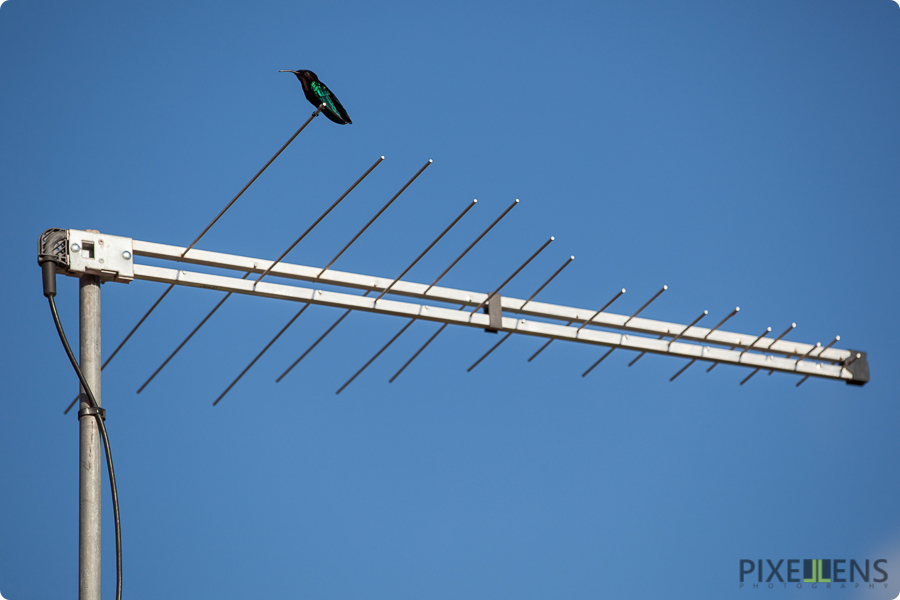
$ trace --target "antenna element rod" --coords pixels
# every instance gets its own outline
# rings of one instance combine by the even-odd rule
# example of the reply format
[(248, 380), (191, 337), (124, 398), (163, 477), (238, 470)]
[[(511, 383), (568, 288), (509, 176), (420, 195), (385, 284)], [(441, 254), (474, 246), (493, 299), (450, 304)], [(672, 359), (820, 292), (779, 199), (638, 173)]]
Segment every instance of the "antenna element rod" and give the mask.
[[(188, 335), (178, 346), (140, 387), (136, 393), (140, 394), (142, 391), (170, 361), (192, 337), (223, 304), (231, 296), (233, 292), (228, 292)], [(252, 273), (248, 272), (240, 279), (245, 279)]]
[[(519, 201), (517, 198), (507, 209), (484, 230), (429, 286), (422, 295), (424, 295), (438, 283), (468, 252), (508, 213), (516, 206)], [(410, 319), (410, 321), (402, 328), (400, 332), (379, 350), (354, 377), (354, 378), (366, 368), (412, 324), (417, 319)], [(411, 358), (390, 380), (391, 383), (406, 367), (413, 360)], [(443, 327), (431, 338), (433, 339), (443, 328)], [(420, 353), (424, 347), (419, 350)], [(418, 352), (413, 357), (417, 356)]]
[(517, 198), (512, 204), (479, 235), (431, 284), (423, 293), (424, 295), (441, 280), (447, 272), (453, 268), (478, 242), (502, 219), (520, 202)]
[[(622, 288), (615, 296), (600, 309), (595, 312), (592, 316), (581, 324), (576, 331), (576, 337), (578, 332), (591, 322), (598, 315), (611, 305), (616, 300), (626, 292), (625, 288)], [(535, 358), (555, 340), (550, 339), (529, 358), (527, 362), (531, 362)], [(568, 321), (567, 326), (572, 325), (575, 321)]]
[(341, 250), (320, 272), (319, 276), (331, 267), (334, 263), (366, 230), (418, 177), (427, 167), (431, 165), (433, 161), (430, 158), (409, 181), (381, 208), (366, 224)]
[(256, 281), (256, 284), (261, 280), (301, 241), (359, 184), (384, 160), (384, 156), (382, 156), (354, 183), (312, 224), (268, 267), (259, 277)]
[(623, 325), (623, 327), (627, 325), (630, 321), (643, 311), (646, 307), (662, 294), (663, 292), (667, 290), (667, 285), (664, 285), (656, 294), (635, 312)]
[(262, 356), (274, 343), (311, 304), (305, 304), (288, 322), (268, 344), (257, 355), (217, 398), (213, 403), (215, 407), (219, 402), (232, 388)]
[(307, 120), (275, 154), (245, 186), (222, 210), (184, 251), (182, 257), (186, 255), (189, 250), (193, 248), (196, 244), (238, 199), (292, 142), (321, 111), (322, 107), (320, 105)]
[(382, 298), (386, 293), (412, 269), (415, 264), (429, 252), (452, 227), (456, 225), (469, 210), (475, 206), (478, 200), (473, 200), (431, 243), (428, 247), (423, 250), (401, 274), (395, 279), (375, 298), (375, 302)]
[[(574, 260), (575, 256), (570, 256), (563, 265), (546, 280), (522, 305), (519, 310), (521, 310), (561, 272), (565, 268)], [(512, 335), (512, 332), (508, 332), (504, 337), (493, 346), (466, 370), (470, 372), (481, 362)]]

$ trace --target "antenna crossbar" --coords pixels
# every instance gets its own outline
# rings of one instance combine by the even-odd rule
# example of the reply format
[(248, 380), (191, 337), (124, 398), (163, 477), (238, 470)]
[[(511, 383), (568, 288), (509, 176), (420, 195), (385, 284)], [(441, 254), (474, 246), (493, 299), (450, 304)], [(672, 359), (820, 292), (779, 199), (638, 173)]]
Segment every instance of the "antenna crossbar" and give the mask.
[[(766, 353), (729, 349), (680, 341), (674, 343), (631, 333), (610, 332), (586, 328), (576, 334), (575, 327), (508, 317), (502, 317), (502, 331), (527, 335), (693, 359), (834, 379), (853, 380), (852, 372), (842, 366), (819, 361), (819, 357), (809, 356), (817, 346), (812, 346), (800, 360)], [(321, 305), (484, 329), (490, 327), (490, 315), (383, 299), (376, 304), (373, 299), (344, 293), (262, 282), (253, 289), (254, 282), (236, 278), (135, 264), (134, 279), (154, 281)], [(830, 349), (837, 355), (851, 358), (851, 351)]]
[[(283, 278), (380, 293), (391, 285), (389, 294), (473, 308), (486, 303), (490, 293), (454, 289), (382, 277), (330, 270), (318, 276), (322, 268), (282, 262), (271, 269), (270, 274)], [(501, 302), (503, 312), (581, 325), (590, 321), (578, 334), (586, 333), (597, 327), (626, 331), (638, 334), (673, 337), (684, 331), (686, 325), (606, 312), (596, 313), (596, 309), (570, 307), (533, 301), (524, 306), (525, 300), (503, 295)], [(135, 257), (175, 260), (185, 263), (260, 274), (271, 266), (271, 260), (193, 249), (188, 257), (180, 258), (184, 248), (151, 242), (132, 240)], [(758, 336), (726, 331), (718, 328), (694, 326), (682, 334), (679, 341), (689, 341), (713, 345), (743, 347)], [(814, 349), (816, 345), (764, 337), (756, 343), (754, 350), (764, 350), (770, 353), (799, 357)], [(814, 356), (819, 361), (839, 363), (850, 357), (852, 351), (830, 348)]]
[[(130, 259), (122, 267), (123, 273), (100, 271), (108, 279), (125, 280), (129, 278), (286, 300), (481, 329), (495, 328), (507, 333), (650, 353), (703, 361), (863, 384), (868, 381), (868, 367), (864, 353), (846, 349), (768, 338), (764, 335), (751, 335), (720, 330), (718, 325), (711, 329), (604, 312), (597, 314), (596, 310), (549, 304), (502, 296), (500, 323), (491, 320), (491, 315), (464, 309), (483, 305), (491, 294), (433, 286), (406, 281), (329, 270), (320, 277), (321, 268), (284, 263), (275, 266), (270, 273), (286, 278), (366, 291), (366, 295), (269, 282), (141, 264)], [(161, 258), (247, 272), (260, 273), (271, 266), (271, 261), (192, 249), (189, 258), (182, 258), (183, 248), (116, 237), (117, 247), (131, 247), (134, 255)], [(66, 274), (77, 276), (96, 267), (88, 259), (83, 259)], [(390, 288), (390, 296), (376, 300), (368, 294)], [(70, 239), (97, 234), (69, 229)], [(567, 323), (585, 323), (590, 326), (576, 328)], [(397, 295), (406, 297), (395, 301)]]

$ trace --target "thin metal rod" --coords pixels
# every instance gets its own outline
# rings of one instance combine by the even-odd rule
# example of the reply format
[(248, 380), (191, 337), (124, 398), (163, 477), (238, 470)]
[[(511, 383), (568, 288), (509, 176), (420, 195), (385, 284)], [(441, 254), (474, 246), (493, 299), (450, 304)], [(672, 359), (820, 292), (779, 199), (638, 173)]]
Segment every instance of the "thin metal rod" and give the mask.
[(521, 306), (519, 310), (521, 310), (544, 289), (547, 285), (567, 267), (574, 259), (574, 255), (572, 255), (532, 294)]
[(366, 230), (411, 184), (427, 167), (431, 165), (433, 161), (430, 158), (407, 183), (379, 210), (366, 224), (341, 250), (320, 272), (319, 276), (331, 267), (334, 263)]
[[(430, 158), (416, 173), (361, 229), (316, 276), (320, 276), (332, 266), (336, 261), (366, 230), (421, 174), (433, 162)], [(276, 379), (276, 383), (280, 381), (334, 329), (340, 322), (350, 314), (351, 310), (347, 310), (342, 316), (338, 318), (334, 324), (324, 333), (285, 371)], [(368, 296), (370, 292), (366, 292), (363, 296)], [(392, 286), (398, 280), (394, 280), (391, 285)]]
[(467, 370), (467, 372), (470, 372), (477, 366), (512, 335), (512, 332), (508, 332), (503, 338), (496, 343), (484, 354), (470, 366)]
[(361, 373), (397, 339), (417, 320), (413, 318), (408, 321), (408, 322), (397, 334), (379, 350), (376, 353), (353, 377), (340, 389), (342, 389)]
[(276, 383), (280, 382), (288, 373), (320, 343), (341, 321), (349, 315), (352, 312), (349, 308), (298, 358), (276, 379)]
[(754, 341), (741, 351), (740, 355), (742, 355), (749, 350), (753, 348), (755, 344), (767, 334), (771, 332), (771, 327), (767, 327)]
[[(796, 327), (796, 323), (792, 323), (789, 327), (772, 342), (768, 347), (769, 350), (774, 344), (780, 340), (788, 333), (792, 331)], [(767, 374), (770, 376), (774, 373), (774, 369), (770, 369)], [(838, 338), (839, 340), (839, 335)]]
[[(728, 320), (735, 315), (740, 311), (740, 307), (737, 307), (728, 315), (717, 325), (706, 334), (703, 339), (708, 338), (711, 333), (717, 329)], [(718, 362), (714, 362), (706, 371), (709, 372), (719, 364)]]
[(674, 375), (671, 377), (669, 381), (672, 382), (697, 360), (698, 359), (692, 359)]
[[(329, 333), (335, 329), (337, 325), (347, 317), (352, 311), (352, 309), (348, 309), (310, 346), (298, 359), (297, 359), (276, 379), (276, 383), (280, 382), (285, 376), (317, 346)], [(371, 292), (366, 292), (363, 297), (367, 296)]]
[[(307, 120), (288, 140), (262, 168), (207, 226), (184, 251), (180, 256), (184, 257), (237, 200), (292, 142), (320, 112), (324, 108), (324, 104), (317, 108)], [(107, 365), (149, 316), (166, 295), (170, 292), (175, 284), (171, 284), (137, 323), (102, 365), (101, 370)], [(64, 414), (68, 413), (77, 401), (77, 397), (65, 410)]]
[(682, 337), (688, 330), (699, 322), (702, 318), (708, 314), (708, 310), (704, 310), (692, 323), (688, 325), (668, 343), (670, 345)]
[(841, 367), (845, 369), (854, 363), (857, 359), (862, 358), (862, 354), (858, 352), (852, 356), (848, 359), (841, 363)]
[(756, 368), (743, 380), (740, 383), (741, 387), (742, 386), (751, 378), (760, 371), (760, 368)]
[[(487, 227), (467, 248), (450, 264), (450, 266), (443, 270), (431, 284), (422, 294), (427, 294), (429, 290), (435, 286), (451, 270), (462, 258), (464, 256), (485, 236), (504, 217), (519, 203), (518, 198), (511, 204), (489, 225)], [(418, 349), (406, 363), (390, 378), (389, 383), (394, 383), (394, 381), (416, 358), (438, 335), (439, 333), (443, 331), (446, 325), (442, 325), (428, 340), (422, 347)], [(380, 354), (385, 349), (383, 348), (377, 352)], [(414, 319), (410, 319), (410, 324), (416, 320)], [(458, 310), (461, 310), (466, 307), (461, 306)]]
[(707, 339), (712, 332), (716, 331), (720, 327), (727, 321), (734, 316), (740, 311), (740, 307), (738, 306), (721, 321), (706, 334), (703, 339)]
[[(486, 297), (487, 298), (471, 311), (471, 314), (474, 314), (480, 309), (487, 304), (490, 298), (498, 293), (541, 252), (555, 239), (551, 236), (547, 242), (546, 242), (533, 254), (511, 275), (494, 291)], [(446, 328), (446, 323), (421, 347), (417, 351), (389, 381), (392, 382), (439, 334)]]
[[(838, 334), (830, 343), (821, 349), (817, 356), (819, 356), (836, 343), (841, 340)], [(795, 385), (798, 387), (810, 376), (808, 375)], [(857, 355), (849, 361), (851, 362), (861, 355)], [(807, 354), (807, 357), (815, 348), (814, 346)], [(774, 374), (774, 369), (769, 371), (769, 375)], [(848, 361), (844, 366), (849, 363)], [(803, 360), (802, 358), (799, 360)]]
[(576, 333), (582, 329), (590, 323), (595, 318), (626, 292), (626, 288), (622, 288), (615, 296), (602, 307), (595, 312), (592, 316), (581, 324), (576, 331)]
[(817, 342), (809, 351), (797, 360), (797, 363), (801, 362), (807, 358), (811, 355), (813, 351), (821, 347), (821, 343)]
[[(188, 335), (177, 347), (139, 388), (136, 393), (140, 394), (143, 390), (158, 374), (182, 348), (193, 336), (224, 303), (232, 294), (232, 292), (228, 292)], [(252, 273), (248, 272), (240, 279), (245, 279)]]
[[(574, 260), (575, 256), (571, 256), (561, 266), (523, 303), (521, 308), (523, 308), (533, 299), (564, 269)], [(474, 363), (466, 370), (470, 373), (473, 369), (511, 336), (513, 332), (509, 332)]]
[(110, 355), (102, 365), (101, 370), (106, 368), (109, 363), (153, 311), (166, 296), (175, 286), (175, 284), (170, 284), (148, 310)]
[(349, 379), (336, 391), (336, 395), (339, 394), (353, 381), (375, 360), (414, 323), (416, 319), (411, 319), (408, 323), (395, 334), (387, 344), (386, 344), (373, 356)]
[(556, 239), (552, 236), (536, 251), (498, 287), (494, 291), (487, 295), (484, 301), (483, 301), (470, 312), (474, 314), (475, 313), (489, 302), (491, 298), (497, 294), (518, 274), (535, 258), (552, 242)]
[[(528, 362), (530, 362), (536, 357), (548, 346), (555, 340), (551, 339), (550, 339), (533, 354), (528, 360)], [(571, 322), (569, 322), (570, 326)]]
[[(175, 284), (170, 284), (127, 335), (106, 360), (101, 367), (101, 371), (106, 368), (106, 367), (113, 358), (131, 337), (159, 304), (175, 286)], [(78, 400), (80, 396), (76, 396), (76, 397), (65, 410), (63, 414), (67, 414)]]
[[(424, 257), (426, 253), (432, 249), (437, 243), (455, 224), (459, 222), (462, 218), (477, 202), (477, 200), (473, 200), (456, 218), (448, 227), (444, 229), (441, 233), (406, 269), (383, 290), (375, 299), (375, 303), (386, 294), (391, 288), (395, 284), (402, 279), (402, 278), (420, 259)], [(411, 325), (413, 320), (412, 320), (397, 334), (373, 357), (348, 381), (336, 392), (338, 394), (370, 364), (394, 341)], [(324, 333), (322, 337), (311, 346), (304, 355), (299, 358), (278, 380), (278, 381), (300, 361), (317, 344), (342, 320), (350, 313), (349, 309), (329, 330)]]
[(447, 326), (447, 324), (443, 324), (429, 339), (425, 344), (420, 347), (406, 363), (390, 378), (389, 383), (392, 383), (421, 353)]
[[(600, 309), (595, 312), (592, 316), (581, 324), (576, 331), (576, 334), (587, 325), (598, 315), (611, 305), (616, 300), (626, 292), (625, 288), (622, 288), (617, 294)], [(527, 362), (531, 362), (535, 358), (555, 340), (550, 339), (529, 358)], [(568, 321), (567, 326), (572, 325), (575, 321)]]
[[(592, 321), (598, 315), (604, 310), (626, 291), (623, 287), (620, 292), (602, 308), (595, 313), (592, 317), (583, 323), (576, 332), (576, 337), (578, 331), (579, 331)], [(625, 325), (645, 308), (668, 287), (664, 285), (663, 288), (652, 298), (626, 321), (624, 325)], [(601, 361), (611, 354), (615, 348), (611, 348), (604, 356), (590, 367), (582, 376), (583, 377), (596, 367)], [(642, 353), (630, 363), (629, 366), (633, 365), (644, 353)]]
[[(101, 584), (101, 441), (98, 423), (94, 418), (79, 419), (79, 598), (83, 600), (100, 600)], [(101, 296), (99, 276), (85, 275), (79, 279), (79, 319), (80, 325), (79, 362), (85, 379), (92, 391), (98, 407), (101, 401)], [(91, 405), (84, 389), (80, 408), (87, 408)]]
[(794, 386), (797, 387), (798, 387), (808, 379), (809, 379), (810, 375), (806, 375)]
[[(749, 346), (745, 347), (741, 352), (740, 356), (743, 356), (745, 352), (751, 348), (768, 333), (772, 331), (772, 327), (767, 327), (766, 330), (761, 333), (758, 338), (752, 341)], [(719, 364), (719, 361), (715, 361), (706, 371), (708, 373), (714, 369), (715, 369), (717, 364)], [(732, 346), (730, 350), (733, 350), (742, 344), (737, 344), (739, 345)], [(702, 338), (705, 340), (709, 333)]]
[(779, 341), (790, 332), (797, 326), (796, 323), (792, 323), (784, 332), (777, 337), (775, 339), (767, 348), (771, 348), (773, 344)]
[(182, 254), (182, 256), (186, 255), (209, 230), (256, 180), (292, 142), (320, 112), (325, 104), (323, 104), (313, 112), (307, 120), (272, 157), (244, 187), (222, 210), (196, 238), (186, 249)]
[(375, 299), (375, 303), (380, 299), (400, 280), (443, 238), (445, 234), (449, 232), (451, 228), (457, 224), (469, 210), (475, 206), (478, 200), (472, 200), (466, 207), (426, 248), (411, 262), (409, 266), (404, 269), (402, 273), (389, 284)]
[(218, 397), (213, 403), (215, 407), (219, 402), (232, 388), (262, 356), (267, 351), (307, 308), (309, 308), (310, 304), (306, 304), (298, 311), (278, 333), (256, 356), (231, 383)]
[[(339, 198), (282, 253), (259, 277), (254, 284), (258, 283), (264, 277), (307, 235), (367, 176), (385, 159), (382, 155), (354, 184), (350, 186), (344, 194)], [(180, 350), (187, 342), (206, 322), (232, 294), (228, 293), (193, 330), (138, 390), (138, 395)], [(238, 376), (239, 380), (259, 357), (259, 356)], [(283, 333), (284, 329), (266, 346), (266, 350)], [(215, 401), (214, 405), (232, 388), (230, 387)], [(242, 279), (247, 277), (252, 273), (248, 272)], [(299, 313), (289, 323), (293, 323)], [(236, 380), (231, 384), (233, 385), (238, 381)]]
[(441, 273), (423, 293), (424, 295), (441, 280), (474, 246), (502, 219), (520, 202), (517, 198), (509, 207), (486, 228), (446, 269)]
[(667, 290), (667, 285), (664, 285), (656, 294), (635, 312), (623, 325), (623, 327), (627, 325), (630, 321), (643, 311), (646, 307), (662, 294), (663, 292)]
[[(363, 180), (367, 176), (385, 159), (382, 155), (358, 180), (311, 225), (304, 231), (302, 235), (293, 242), (256, 280), (254, 284), (258, 283), (264, 277), (307, 235)], [(150, 377), (137, 391), (138, 395), (180, 350), (187, 342), (206, 322), (222, 305), (232, 294), (228, 293), (193, 330), (170, 355)], [(247, 272), (242, 279), (244, 279), (249, 276), (252, 272)]]
[(820, 357), (823, 352), (831, 347), (841, 339), (839, 335), (837, 335), (834, 340), (833, 340), (827, 345), (818, 353), (818, 357), (819, 355)]
[(264, 271), (255, 282), (258, 283), (289, 253), (290, 253), (297, 244), (301, 241), (345, 198), (359, 185), (385, 158), (382, 156), (358, 179), (313, 223)]
[[(633, 366), (636, 362), (646, 354), (646, 351), (642, 351), (628, 364), (628, 368), (629, 367)], [(656, 339), (663, 339), (664, 337), (665, 336), (660, 336)]]
[(615, 348), (613, 347), (605, 354), (586, 370), (582, 375), (583, 378), (587, 375), (597, 366), (605, 359), (610, 355)]
[(842, 369), (847, 367), (858, 359), (862, 357), (861, 353), (856, 353), (856, 354), (852, 356), (848, 359), (844, 361), (841, 365)]
[[(474, 240), (428, 287), (423, 294), (424, 295), (442, 279), (484, 236), (519, 202), (518, 198)], [(354, 377), (358, 376), (365, 369), (389, 346), (417, 320), (411, 318), (408, 323), (364, 365)], [(423, 349), (424, 349), (424, 345), (390, 380), (391, 383)], [(433, 340), (443, 328), (442, 326), (432, 337)]]
[[(703, 337), (703, 339), (707, 339), (709, 335), (721, 327), (724, 323), (737, 314), (741, 310), (738, 305), (735, 309), (724, 318)], [(669, 380), (671, 381), (679, 375), (696, 361), (696, 359), (692, 360), (674, 376)], [(709, 372), (719, 363), (715, 362), (706, 370)]]

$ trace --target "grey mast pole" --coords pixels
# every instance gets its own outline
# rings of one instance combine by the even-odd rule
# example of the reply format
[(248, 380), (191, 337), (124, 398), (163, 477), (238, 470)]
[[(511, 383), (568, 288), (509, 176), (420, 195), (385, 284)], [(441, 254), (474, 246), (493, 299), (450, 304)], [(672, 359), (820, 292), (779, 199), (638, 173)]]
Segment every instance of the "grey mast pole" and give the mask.
[[(80, 442), (79, 501), (79, 600), (100, 600), (101, 578), (101, 444), (99, 428), (94, 417), (79, 418)], [(80, 365), (86, 380), (91, 387), (98, 404), (101, 400), (101, 339), (100, 278), (93, 275), (82, 275), (79, 282)], [(90, 407), (86, 394), (82, 391), (80, 409)]]

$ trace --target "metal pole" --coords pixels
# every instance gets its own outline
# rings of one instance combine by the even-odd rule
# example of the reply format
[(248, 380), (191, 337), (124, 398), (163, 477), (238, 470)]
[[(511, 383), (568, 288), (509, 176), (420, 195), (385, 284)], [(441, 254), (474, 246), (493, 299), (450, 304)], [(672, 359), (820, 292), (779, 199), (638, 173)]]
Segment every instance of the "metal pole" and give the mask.
[[(79, 419), (80, 440), (79, 495), (79, 600), (100, 600), (101, 575), (101, 443), (99, 429), (94, 417)], [(79, 299), (80, 333), (79, 351), (81, 368), (88, 383), (91, 387), (98, 404), (101, 400), (101, 340), (100, 285), (99, 276), (85, 275), (80, 278)], [(85, 409), (90, 405), (82, 389), (80, 408)]]

